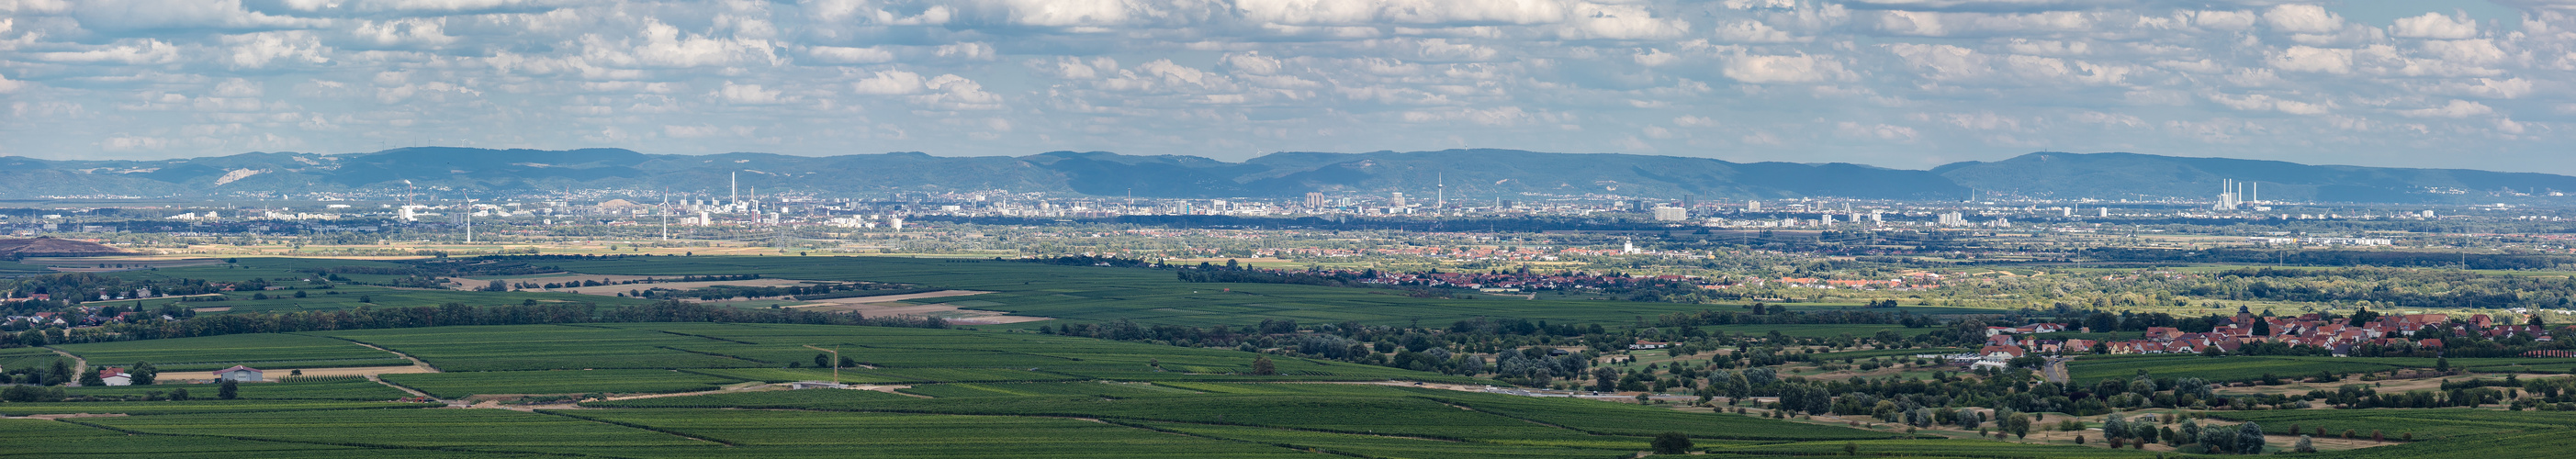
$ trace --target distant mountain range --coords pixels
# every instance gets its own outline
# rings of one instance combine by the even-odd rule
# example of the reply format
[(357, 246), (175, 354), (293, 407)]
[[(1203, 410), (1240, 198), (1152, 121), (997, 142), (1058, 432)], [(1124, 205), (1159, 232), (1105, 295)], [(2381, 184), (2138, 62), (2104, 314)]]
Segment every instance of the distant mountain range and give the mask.
[(422, 147), (349, 154), (267, 153), (165, 160), (48, 160), (0, 156), (0, 180), (20, 186), (0, 188), (0, 200), (72, 196), (215, 197), (252, 193), (399, 192), (407, 181), (441, 196), (458, 190), (503, 193), (570, 188), (620, 188), (724, 194), (730, 176), (738, 172), (743, 188), (847, 197), (881, 196), (898, 192), (1004, 190), (1168, 198), (1291, 197), (1309, 192), (1382, 194), (1396, 191), (1427, 200), (1445, 183), (1447, 196), (1460, 200), (1519, 199), (1527, 193), (1739, 200), (1832, 197), (1884, 199), (1966, 199), (1971, 196), (2118, 199), (2215, 196), (2226, 179), (2257, 182), (2264, 200), (2397, 203), (2521, 201), (2561, 190), (2576, 191), (2576, 177), (2535, 173), (2307, 165), (2286, 162), (2113, 153), (2083, 154), (2041, 152), (1995, 162), (1961, 162), (1926, 170), (1892, 169), (1845, 163), (1729, 162), (1715, 159), (1621, 154), (1569, 154), (1490, 149), (1355, 153), (1282, 152), (1234, 163), (1193, 156), (1136, 156), (1102, 152), (1054, 152), (1018, 157), (941, 157), (911, 152), (815, 157), (754, 153), (655, 155), (620, 149), (541, 150)]

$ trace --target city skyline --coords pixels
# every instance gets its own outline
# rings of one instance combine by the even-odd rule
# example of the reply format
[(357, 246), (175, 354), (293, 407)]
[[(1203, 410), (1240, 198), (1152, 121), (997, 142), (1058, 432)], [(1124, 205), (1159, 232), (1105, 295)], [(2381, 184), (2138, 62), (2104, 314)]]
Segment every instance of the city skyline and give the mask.
[(0, 96), (12, 121), (0, 126), (0, 154), (52, 159), (153, 159), (270, 151), (349, 153), (422, 145), (555, 149), (613, 147), (652, 153), (760, 152), (812, 156), (917, 151), (944, 156), (1017, 156), (1057, 150), (1192, 155), (1234, 162), (1275, 151), (1367, 152), (1483, 148), (1707, 157), (1731, 161), (1844, 162), (1910, 169), (2044, 151), (2121, 152), (2375, 166), (2576, 173), (2558, 150), (2576, 104), (2548, 90), (2576, 82), (2576, 18), (2560, 2), (2281, 2), (1778, 0), (1695, 2), (994, 1), (990, 2), (300, 1), (201, 2), (28, 0), (0, 2)]

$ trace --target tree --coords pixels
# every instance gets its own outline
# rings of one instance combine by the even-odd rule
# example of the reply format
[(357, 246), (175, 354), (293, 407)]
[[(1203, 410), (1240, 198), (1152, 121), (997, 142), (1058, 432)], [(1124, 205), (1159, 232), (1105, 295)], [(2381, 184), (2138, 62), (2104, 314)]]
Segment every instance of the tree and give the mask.
[(816, 368), (826, 368), (831, 367), (832, 362), (830, 359), (830, 355), (826, 353), (818, 353), (813, 358), (813, 366)]
[(186, 388), (181, 388), (179, 389), (175, 389), (170, 395), (170, 400), (177, 401), (185, 401), (190, 400), (190, 395)]
[(2438, 357), (2434, 367), (2439, 372), (2447, 372), (2451, 368), (2446, 357)]
[(238, 386), (237, 381), (228, 379), (223, 381), (219, 387), (218, 394), (218, 398), (224, 400), (232, 400), (238, 398)]
[(131, 384), (136, 385), (152, 385), (157, 383), (157, 368), (147, 362), (143, 362), (137, 361), (126, 373), (131, 377)]
[(502, 292), (509, 291), (509, 287), (503, 280), (493, 280), (484, 288), (481, 290), (491, 292)]
[(1687, 435), (1680, 432), (1664, 432), (1656, 436), (1651, 443), (1652, 450), (1658, 454), (1686, 454), (1693, 446), (1693, 442)]
[(2311, 436), (2302, 434), (2295, 442), (2293, 448), (2294, 452), (2307, 453), (2311, 453), (2317, 451), (2312, 444)]
[(844, 356), (839, 358), (838, 362), (840, 367), (845, 368), (853, 368), (861, 366), (852, 358)]
[(2266, 438), (2260, 426), (2254, 422), (2246, 422), (2238, 429), (2235, 449), (2244, 454), (2261, 454), (2266, 444)]
[(55, 359), (51, 365), (51, 371), (45, 381), (41, 381), (41, 385), (57, 385), (72, 380), (75, 376), (67, 360), (61, 359)]
[(1258, 356), (1252, 364), (1253, 373), (1256, 375), (1274, 375), (1278, 374), (1275, 364), (1265, 356)]
[(1846, 442), (1843, 448), (1847, 456), (1857, 456), (1857, 446), (1856, 442)]
[(2032, 426), (2033, 421), (2028, 415), (2022, 414), (2016, 414), (2005, 421), (2001, 427), (2003, 431), (2014, 435), (2018, 438), (2026, 438)]
[(81, 386), (92, 387), (104, 386), (105, 384), (102, 377), (95, 370), (81, 373), (79, 380)]

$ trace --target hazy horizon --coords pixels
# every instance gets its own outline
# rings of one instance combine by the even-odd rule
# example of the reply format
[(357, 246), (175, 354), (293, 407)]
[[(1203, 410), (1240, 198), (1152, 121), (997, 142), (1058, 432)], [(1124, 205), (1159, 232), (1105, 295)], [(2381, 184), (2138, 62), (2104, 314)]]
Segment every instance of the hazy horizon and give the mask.
[(1960, 161), (1995, 161), (2037, 151), (2114, 152), (2364, 166), (2576, 173), (2563, 148), (2576, 104), (2553, 89), (2576, 84), (2576, 15), (2561, 1), (2515, 0), (2440, 3), (2379, 0), (2214, 2), (2022, 0), (1457, 1), (1231, 0), (653, 2), (621, 0), (324, 1), (0, 0), (1, 154), (49, 159), (157, 159), (274, 151), (354, 153), (417, 145), (554, 149), (609, 147), (661, 154), (758, 152), (811, 157), (913, 150), (940, 156), (1019, 156), (1057, 150), (1198, 156), (1235, 162), (1273, 151), (1365, 152), (1489, 148), (1572, 153), (1617, 153), (1923, 169)]

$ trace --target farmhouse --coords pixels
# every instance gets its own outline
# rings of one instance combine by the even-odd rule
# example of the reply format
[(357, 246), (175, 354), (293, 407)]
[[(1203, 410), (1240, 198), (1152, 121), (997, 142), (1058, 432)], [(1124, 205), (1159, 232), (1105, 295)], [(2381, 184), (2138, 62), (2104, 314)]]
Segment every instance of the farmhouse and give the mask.
[(1670, 343), (1650, 341), (1641, 339), (1636, 341), (1628, 346), (1628, 349), (1636, 350), (1655, 349), (1663, 349), (1669, 347)]
[(2027, 350), (2017, 346), (1986, 346), (1978, 351), (1978, 360), (1970, 366), (1978, 368), (2007, 368), (2011, 359), (2022, 357), (2027, 354)]
[(100, 370), (100, 377), (104, 386), (130, 386), (132, 383), (132, 377), (120, 368), (111, 367)]
[(218, 380), (248, 382), (261, 382), (264, 371), (237, 365), (214, 373)]

